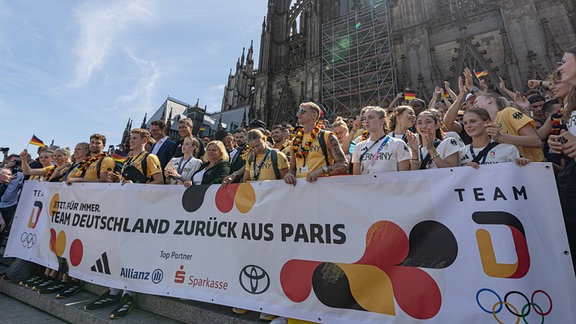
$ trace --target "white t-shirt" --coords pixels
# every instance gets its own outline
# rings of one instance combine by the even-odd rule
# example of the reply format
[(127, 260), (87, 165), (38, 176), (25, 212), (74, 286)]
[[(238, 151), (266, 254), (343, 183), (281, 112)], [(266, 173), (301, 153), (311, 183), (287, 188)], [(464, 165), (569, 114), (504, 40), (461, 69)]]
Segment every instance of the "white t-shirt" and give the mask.
[[(377, 173), (398, 171), (398, 162), (399, 162), (411, 159), (411, 154), (405, 142), (400, 139), (387, 136), (374, 142), (370, 136), (367, 140), (356, 144), (352, 157), (352, 163), (361, 163), (362, 174), (368, 174)], [(386, 143), (382, 145), (386, 140), (388, 139)], [(362, 161), (360, 161), (361, 155), (362, 157)]]
[[(492, 164), (510, 162), (515, 162), (516, 159), (521, 157), (519, 151), (516, 146), (510, 144), (500, 143), (491, 149), (485, 156), (481, 158), (478, 164), (482, 165), (487, 164)], [(472, 161), (485, 147), (475, 148), (470, 149), (472, 144), (468, 144), (460, 153), (460, 164), (464, 165), (467, 163)]]
[(567, 128), (570, 133), (576, 136), (576, 110), (571, 111), (571, 115), (567, 123)]
[(443, 132), (443, 134), (445, 139), (449, 137), (451, 137), (457, 140), (458, 145), (459, 145), (462, 149), (465, 145), (461, 138), (459, 134), (453, 131), (452, 131)]
[[(460, 151), (462, 149), (455, 138), (449, 137), (441, 141), (441, 142), (436, 148), (437, 153), (440, 155), (440, 158), (444, 159), (449, 156)], [(420, 145), (418, 149), (419, 155), (418, 157), (420, 162), (428, 156), (428, 152), (426, 148)], [(426, 169), (430, 169), (437, 168), (437, 167), (431, 158), (430, 158)]]
[(197, 159), (192, 156), (189, 160), (184, 160), (184, 157), (172, 158), (167, 164), (166, 168), (173, 168), (179, 173), (182, 178), (181, 182), (171, 178), (170, 179), (170, 184), (174, 184), (182, 182), (187, 180), (191, 180), (191, 178), (195, 171), (198, 170), (202, 163), (202, 160)]

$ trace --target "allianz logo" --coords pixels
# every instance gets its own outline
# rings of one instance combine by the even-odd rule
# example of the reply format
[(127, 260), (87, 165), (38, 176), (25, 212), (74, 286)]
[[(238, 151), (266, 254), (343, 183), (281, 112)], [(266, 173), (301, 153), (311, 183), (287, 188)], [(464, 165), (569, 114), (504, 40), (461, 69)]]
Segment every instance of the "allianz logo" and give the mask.
[(121, 268), (120, 277), (136, 280), (149, 280), (156, 284), (163, 280), (163, 271), (159, 269), (155, 269), (153, 272), (145, 271), (139, 271), (133, 268), (125, 268)]

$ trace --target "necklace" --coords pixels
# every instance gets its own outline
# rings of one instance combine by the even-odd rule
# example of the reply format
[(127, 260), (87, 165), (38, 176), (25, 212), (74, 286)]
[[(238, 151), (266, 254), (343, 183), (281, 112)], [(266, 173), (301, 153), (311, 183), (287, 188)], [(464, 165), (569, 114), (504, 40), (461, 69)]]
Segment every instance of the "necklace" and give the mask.
[(302, 139), (303, 141), (304, 134), (302, 130), (298, 131), (298, 132), (292, 143), (292, 148), (295, 153), (295, 157), (301, 159), (305, 159), (311, 147), (312, 143), (317, 136), (320, 131), (320, 128), (317, 124), (312, 131), (310, 137), (306, 142), (302, 144)]

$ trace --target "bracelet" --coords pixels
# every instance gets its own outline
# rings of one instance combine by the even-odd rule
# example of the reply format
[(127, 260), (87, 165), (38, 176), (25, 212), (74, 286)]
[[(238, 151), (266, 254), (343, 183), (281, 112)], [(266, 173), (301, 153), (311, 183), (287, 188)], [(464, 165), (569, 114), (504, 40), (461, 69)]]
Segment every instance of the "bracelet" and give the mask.
[(414, 164), (419, 163), (419, 160), (417, 159), (411, 159), (411, 163), (416, 163)]
[(432, 160), (440, 156), (440, 154), (436, 153), (438, 154), (436, 154), (432, 156), (431, 155), (431, 160)]

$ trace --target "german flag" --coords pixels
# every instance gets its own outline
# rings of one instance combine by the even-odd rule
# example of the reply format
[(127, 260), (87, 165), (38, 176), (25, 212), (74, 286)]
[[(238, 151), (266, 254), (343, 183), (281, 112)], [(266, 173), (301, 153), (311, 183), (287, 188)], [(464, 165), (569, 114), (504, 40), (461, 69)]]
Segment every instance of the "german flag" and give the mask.
[(203, 127), (202, 125), (199, 129), (199, 131), (204, 131), (205, 129), (204, 125)]
[(480, 72), (476, 72), (474, 69), (474, 72), (477, 78), (480, 79), (482, 77), (488, 76), (489, 72), (488, 70), (484, 70)]
[(404, 91), (404, 98), (407, 102), (408, 101), (412, 100), (416, 98), (416, 93), (413, 91)]
[(444, 97), (450, 99), (450, 95), (448, 91), (444, 90)]
[(33, 135), (29, 143), (30, 144), (41, 147), (45, 147), (46, 146), (43, 142), (43, 141), (39, 139), (39, 138), (34, 135)]
[(122, 163), (127, 159), (127, 153), (117, 149), (115, 149), (115, 150), (111, 157), (114, 161)]

